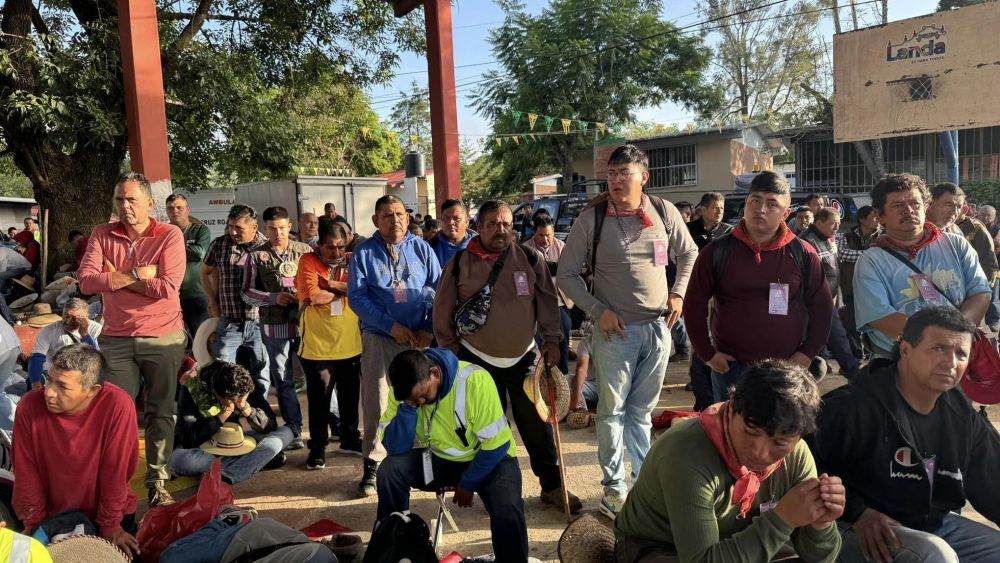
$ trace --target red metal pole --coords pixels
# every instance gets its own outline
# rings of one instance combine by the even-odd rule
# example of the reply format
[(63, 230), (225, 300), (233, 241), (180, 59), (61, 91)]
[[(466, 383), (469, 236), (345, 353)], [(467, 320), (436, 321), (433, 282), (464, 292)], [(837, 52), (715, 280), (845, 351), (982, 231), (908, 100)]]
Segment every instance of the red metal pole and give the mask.
[(427, 42), (427, 49), (433, 153), (433, 165), (437, 211), (446, 199), (461, 198), (461, 187), (455, 77), (453, 51), (451, 0), (426, 0), (424, 5)]
[(130, 158), (132, 169), (143, 173), (161, 191), (165, 184), (169, 193), (170, 172), (163, 82), (158, 33), (156, 7), (154, 0), (118, 0), (120, 44), (126, 97), (126, 108)]

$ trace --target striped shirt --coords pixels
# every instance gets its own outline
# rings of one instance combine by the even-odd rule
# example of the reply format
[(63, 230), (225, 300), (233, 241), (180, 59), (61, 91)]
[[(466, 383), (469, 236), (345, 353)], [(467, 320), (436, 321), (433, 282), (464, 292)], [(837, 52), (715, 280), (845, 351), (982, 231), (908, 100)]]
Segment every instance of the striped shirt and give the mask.
[(246, 253), (267, 240), (263, 234), (258, 232), (252, 242), (245, 244), (235, 244), (228, 235), (221, 236), (212, 241), (204, 259), (204, 264), (218, 269), (219, 273), (219, 294), (218, 299), (222, 316), (239, 320), (257, 320), (259, 316), (258, 308), (245, 302), (242, 297), (244, 278), (244, 268), (240, 263)]

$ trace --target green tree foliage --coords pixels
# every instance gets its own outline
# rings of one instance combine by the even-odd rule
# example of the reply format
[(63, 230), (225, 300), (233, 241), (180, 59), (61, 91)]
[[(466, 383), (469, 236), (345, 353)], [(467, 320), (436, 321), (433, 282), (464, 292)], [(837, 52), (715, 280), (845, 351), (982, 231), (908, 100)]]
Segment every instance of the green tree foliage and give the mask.
[(821, 63), (814, 32), (821, 14), (818, 2), (802, 1), (775, 4), (772, 0), (699, 0), (698, 10), (704, 21), (703, 31), (708, 38), (715, 41), (715, 54), (713, 58), (713, 76), (716, 82), (725, 86), (725, 97), (722, 110), (711, 117), (728, 121), (746, 116), (785, 125), (801, 124), (809, 119), (814, 110), (812, 97), (802, 91), (798, 84), (815, 84)]
[(8, 155), (0, 158), (0, 197), (34, 198), (30, 180), (14, 165), (12, 156)]
[[(344, 86), (337, 95), (360, 102), (350, 91), (389, 78), (402, 50), (422, 49), (421, 11), (405, 19), (393, 18), (391, 5), (382, 0), (157, 0), (173, 182), (176, 187), (199, 188), (221, 181), (242, 181), (287, 175), (302, 159), (319, 160), (320, 154), (344, 161), (359, 170), (380, 168), (376, 161), (393, 156), (377, 143), (373, 157), (359, 158), (334, 148), (333, 139), (315, 155), (303, 152), (300, 144), (321, 132), (321, 126), (306, 125), (311, 97), (322, 97), (318, 89), (332, 83)], [(37, 201), (53, 214), (51, 241), (61, 242), (70, 228), (86, 229), (108, 217), (113, 186), (125, 160), (127, 148), (123, 73), (119, 51), (118, 0), (62, 0), (35, 4), (30, 0), (9, 0), (3, 3), (0, 44), (0, 132), (16, 166), (31, 180)], [(371, 123), (373, 116), (355, 112), (351, 118)], [(348, 121), (335, 107), (327, 115)]]
[(484, 146), (481, 142), (463, 141), (460, 147), (460, 163), (462, 194), (463, 198), (469, 206), (477, 206), (488, 200), (498, 196), (493, 191), (495, 181), (501, 171), (499, 164), (487, 153), (483, 151)]
[[(430, 108), (426, 89), (420, 89), (414, 81), (409, 92), (400, 92), (401, 100), (393, 106), (390, 121), (394, 130), (398, 132), (398, 140), (403, 153), (409, 152), (411, 148), (422, 154), (429, 165), (432, 158), (431, 125)], [(400, 158), (400, 167), (403, 162)]]
[[(493, 183), (495, 194), (520, 193), (535, 173), (559, 170), (565, 178), (573, 178), (573, 161), (577, 153), (592, 146), (594, 138), (593, 123), (600, 122), (611, 128), (635, 121), (634, 110), (672, 100), (703, 113), (714, 109), (720, 97), (717, 88), (703, 80), (711, 55), (699, 36), (683, 33), (660, 17), (662, 3), (658, 0), (554, 0), (537, 16), (530, 16), (518, 0), (505, 0), (506, 22), (490, 34), (490, 44), (502, 67), (484, 74), (485, 80), (473, 95), (476, 112), (492, 120), (495, 133), (528, 132), (526, 117), (515, 128), (510, 111), (514, 110), (589, 121), (588, 135), (542, 135), (537, 142), (506, 143), (491, 147), (493, 157), (503, 170)], [(562, 133), (558, 120), (551, 131)], [(534, 131), (546, 131), (538, 122)], [(572, 129), (581, 129), (575, 120)]]

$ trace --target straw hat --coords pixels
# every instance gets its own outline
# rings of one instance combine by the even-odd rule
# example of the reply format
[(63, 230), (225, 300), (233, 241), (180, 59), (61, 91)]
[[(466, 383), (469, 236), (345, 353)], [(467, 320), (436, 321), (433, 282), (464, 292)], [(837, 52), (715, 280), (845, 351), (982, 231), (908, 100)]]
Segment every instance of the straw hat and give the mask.
[(15, 300), (8, 305), (12, 309), (21, 309), (30, 305), (38, 299), (39, 295), (36, 293), (30, 293)]
[(569, 412), (566, 417), (566, 422), (569, 427), (575, 429), (584, 429), (594, 424), (595, 420), (594, 415), (585, 408), (578, 408)]
[(30, 326), (34, 328), (43, 328), (53, 323), (58, 322), (63, 318), (58, 315), (53, 314), (51, 306), (47, 303), (35, 303), (32, 307), (27, 323)]
[(96, 536), (73, 536), (56, 542), (48, 546), (48, 551), (54, 563), (130, 563), (132, 559), (109, 541)]
[(77, 280), (71, 276), (63, 276), (51, 282), (45, 286), (44, 290), (57, 290), (61, 291), (69, 287), (69, 286), (78, 284)]
[(254, 450), (256, 446), (255, 440), (249, 437), (245, 437), (242, 426), (236, 423), (225, 423), (213, 436), (210, 440), (204, 443), (200, 446), (205, 452), (220, 456), (238, 456), (246, 454)]
[(528, 397), (534, 404), (539, 417), (549, 424), (552, 420), (550, 413), (548, 394), (548, 383), (551, 379), (554, 384), (556, 408), (556, 419), (561, 420), (566, 417), (569, 409), (570, 391), (566, 377), (554, 366), (550, 366), (551, 378), (547, 376), (543, 360), (539, 362), (533, 374), (524, 380), (523, 388)]
[(32, 292), (35, 291), (36, 279), (30, 275), (25, 275), (20, 278), (12, 281), (18, 284)]
[(563, 532), (558, 542), (558, 554), (560, 562), (567, 563), (612, 563), (614, 559), (615, 536), (609, 521), (606, 517), (593, 514), (585, 514), (574, 521)]
[(208, 364), (214, 359), (212, 353), (212, 345), (219, 322), (219, 318), (208, 318), (199, 326), (193, 339), (192, 344), (192, 351), (195, 359), (199, 366), (203, 366)]

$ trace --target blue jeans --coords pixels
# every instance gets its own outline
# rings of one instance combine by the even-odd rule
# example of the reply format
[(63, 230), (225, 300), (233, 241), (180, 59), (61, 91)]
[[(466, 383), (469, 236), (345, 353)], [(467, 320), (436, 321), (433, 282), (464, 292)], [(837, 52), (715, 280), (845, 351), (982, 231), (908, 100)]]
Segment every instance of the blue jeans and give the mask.
[(228, 525), (225, 521), (216, 519), (208, 522), (196, 532), (173, 543), (164, 550), (160, 557), (160, 563), (187, 563), (216, 562), (221, 561), (233, 538), (245, 524)]
[(719, 373), (711, 369), (713, 400), (715, 403), (728, 400), (730, 396), (731, 388), (737, 384), (749, 366), (749, 364), (736, 361), (729, 361), (729, 371), (725, 373)]
[(677, 322), (671, 330), (671, 334), (673, 345), (672, 353), (689, 354), (690, 350), (689, 342), (683, 318), (679, 318)]
[[(479, 486), (476, 491), (482, 500), (490, 517), (492, 542), (497, 561), (516, 563), (526, 562), (528, 555), (527, 531), (522, 496), (521, 473), (516, 459), (506, 455)], [(376, 482), (378, 497), (377, 521), (395, 512), (408, 510), (410, 505), (410, 489), (415, 488), (426, 491), (436, 491), (441, 488), (455, 486), (471, 462), (454, 462), (431, 455), (434, 480), (428, 484), (424, 483), (422, 456), (423, 449), (414, 449), (404, 454), (387, 456), (379, 466)]]
[(286, 426), (290, 427), (296, 436), (301, 435), (302, 425), (302, 417), (300, 405), (296, 394), (293, 367), (293, 357), (289, 350), (297, 350), (299, 338), (287, 339), (270, 337), (263, 334), (262, 339), (269, 356), (270, 380), (275, 386), (280, 414)]
[(260, 327), (257, 321), (251, 320), (241, 320), (223, 316), (219, 321), (212, 353), (216, 359), (232, 363), (236, 362), (237, 352), (241, 347), (247, 347), (252, 354), (253, 360), (248, 368), (254, 380), (255, 386), (253, 393), (266, 402), (270, 385), (270, 381), (268, 369), (268, 356), (261, 339)]
[(670, 334), (663, 319), (648, 323), (626, 325), (623, 338), (614, 334), (607, 341), (598, 330), (592, 336), (591, 361), (596, 371), (599, 394), (596, 419), (598, 442), (598, 456), (603, 474), (602, 483), (606, 492), (616, 491), (624, 496), (627, 491), (624, 468), (624, 457), (626, 448), (632, 461), (632, 480), (637, 476), (650, 446), (651, 412), (658, 402), (671, 350)]
[[(259, 471), (287, 447), (293, 438), (292, 430), (287, 427), (280, 427), (264, 437), (252, 432), (247, 434), (257, 440), (257, 446), (249, 453), (239, 456), (222, 456), (222, 474), (233, 484), (247, 480)], [(189, 448), (185, 449), (175, 449), (170, 460), (171, 469), (175, 475), (199, 476), (209, 471), (212, 462), (218, 457), (199, 448)]]
[[(940, 527), (933, 534), (900, 526), (892, 528), (902, 546), (892, 553), (894, 563), (928, 563), (989, 562), (1000, 561), (1000, 531), (950, 512), (945, 517)], [(839, 558), (842, 563), (865, 563), (859, 538), (848, 524), (838, 524), (843, 538), (843, 542)]]

